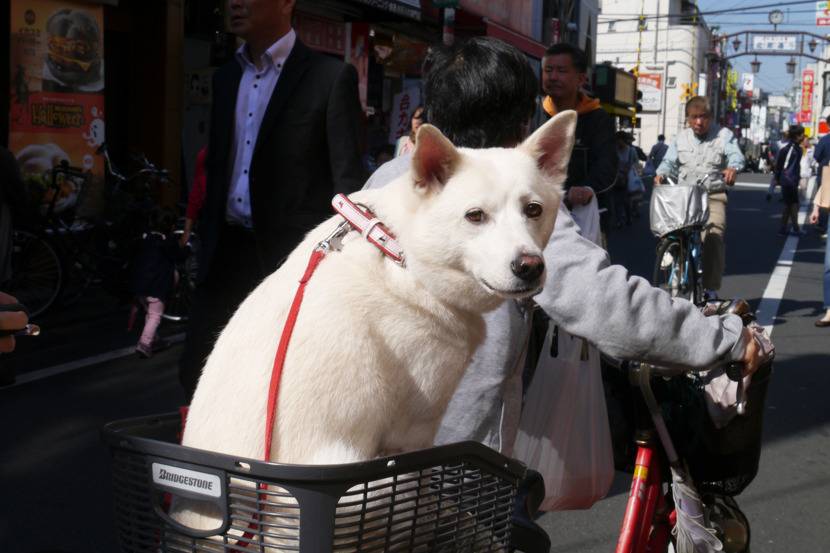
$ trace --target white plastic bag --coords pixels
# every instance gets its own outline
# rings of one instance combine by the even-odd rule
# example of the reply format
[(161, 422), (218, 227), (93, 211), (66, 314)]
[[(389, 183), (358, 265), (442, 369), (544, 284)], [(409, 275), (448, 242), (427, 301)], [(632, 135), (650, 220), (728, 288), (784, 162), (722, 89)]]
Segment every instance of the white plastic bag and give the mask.
[[(613, 456), (609, 425), (601, 376), (599, 352), (584, 339), (572, 336), (550, 323), (534, 375), (527, 392), (513, 453), (515, 457), (544, 476), (546, 496), (539, 509), (546, 511), (588, 508), (607, 494), (614, 476)], [(555, 338), (558, 346), (552, 350), (551, 346)]]
[(580, 235), (600, 246), (600, 238), (601, 234), (600, 225), (600, 215), (596, 195), (592, 195), (590, 202), (585, 205), (573, 206), (570, 213), (580, 230)]

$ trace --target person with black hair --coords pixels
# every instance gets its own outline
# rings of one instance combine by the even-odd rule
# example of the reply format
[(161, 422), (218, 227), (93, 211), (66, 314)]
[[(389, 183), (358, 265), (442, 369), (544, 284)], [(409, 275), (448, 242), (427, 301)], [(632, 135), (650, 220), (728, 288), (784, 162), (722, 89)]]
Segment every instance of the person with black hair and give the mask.
[(668, 145), (665, 144), (665, 136), (661, 133), (657, 138), (657, 143), (654, 144), (648, 155), (648, 161), (655, 170), (661, 163), (668, 149)]
[(779, 231), (779, 236), (787, 236), (788, 222), (792, 227), (792, 234), (797, 235), (803, 234), (799, 227), (798, 220), (800, 170), (802, 154), (801, 142), (804, 136), (804, 128), (798, 124), (790, 127), (787, 133), (788, 141), (785, 147), (779, 151), (773, 172), (775, 184), (781, 187), (782, 200), (784, 204)]
[(154, 352), (164, 348), (167, 342), (157, 336), (157, 330), (164, 312), (166, 298), (174, 287), (176, 276), (175, 263), (187, 256), (187, 249), (180, 246), (179, 242), (172, 233), (176, 220), (175, 214), (169, 209), (157, 207), (150, 212), (148, 224), (149, 231), (144, 234), (133, 259), (130, 285), (131, 291), (144, 306), (146, 310), (145, 323), (135, 350), (139, 357), (150, 358)]
[[(582, 236), (567, 207), (559, 209), (553, 234), (543, 253), (548, 274), (543, 291), (532, 299), (554, 322), (570, 334), (586, 338), (606, 354), (620, 358), (644, 360), (659, 364), (705, 367), (721, 359), (743, 360), (754, 371), (762, 360), (753, 340), (738, 316), (704, 317), (691, 302), (671, 297), (642, 278), (629, 275), (625, 267), (610, 264), (607, 252)], [(471, 148), (513, 147), (525, 137), (528, 123), (534, 112), (537, 81), (525, 56), (514, 47), (491, 37), (476, 37), (453, 46), (432, 48), (424, 63), (424, 103), (428, 122), (440, 129), (455, 146)], [(486, 316), (487, 334), (452, 399), (437, 434), (436, 443), (476, 440), (509, 455), (513, 448), (522, 400), (522, 373), (530, 329), (532, 307), (515, 302), (507, 302)], [(403, 155), (385, 164), (373, 174), (363, 189), (381, 188), (410, 169), (412, 155)]]
[(200, 219), (197, 285), (185, 343), (179, 363), (179, 376), (188, 404), (217, 336), (244, 298), (268, 275), (275, 271), (308, 231), (330, 216), (332, 195), (358, 190), (365, 179), (359, 139), (362, 114), (358, 90), (358, 73), (352, 65), (308, 48), (291, 25), (296, 0), (226, 0), (230, 32), (244, 40), (232, 60), (217, 68), (213, 76), (210, 126), (206, 164), (206, 193)]
[[(583, 89), (588, 79), (588, 62), (586, 54), (580, 49), (570, 44), (561, 43), (548, 47), (542, 60), (542, 88), (546, 96), (543, 102), (544, 111), (551, 117), (560, 111), (571, 109), (576, 110), (578, 115), (574, 148), (568, 170), (568, 176), (564, 186), (566, 191), (566, 206), (575, 207), (587, 205), (596, 194), (600, 210), (614, 207), (608, 193), (613, 189), (617, 175), (618, 160), (615, 136), (615, 127), (612, 117), (600, 108), (600, 101), (587, 95)], [(603, 231), (607, 233), (608, 219), (604, 215), (601, 219)]]

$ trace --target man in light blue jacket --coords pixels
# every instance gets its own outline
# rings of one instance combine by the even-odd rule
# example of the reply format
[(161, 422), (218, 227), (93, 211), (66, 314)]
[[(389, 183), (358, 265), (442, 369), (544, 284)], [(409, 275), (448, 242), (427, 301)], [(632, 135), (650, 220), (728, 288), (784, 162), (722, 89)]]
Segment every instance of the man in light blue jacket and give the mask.
[[(761, 360), (757, 347), (737, 316), (704, 317), (691, 302), (672, 298), (642, 278), (629, 275), (623, 266), (611, 265), (606, 251), (581, 236), (566, 207), (561, 208), (544, 257), (548, 273), (543, 291), (533, 299), (554, 321), (572, 335), (586, 338), (605, 353), (615, 357), (702, 368), (723, 359), (746, 361), (748, 371), (756, 370)], [(511, 46), (492, 38), (475, 38), (453, 49), (435, 49), (425, 61), (424, 91), (426, 121), (438, 127), (458, 147), (510, 147), (520, 143), (534, 108), (534, 99), (538, 84), (524, 55)], [(518, 425), (522, 394), (522, 376), (530, 327), (529, 305), (509, 301), (486, 316), (487, 334), (448, 407), (438, 433), (437, 444), (474, 439), (510, 456)], [(404, 155), (385, 164), (376, 171), (363, 188), (381, 188), (410, 169), (411, 155)]]
[(734, 185), (737, 173), (743, 169), (746, 162), (733, 134), (729, 129), (721, 127), (712, 121), (712, 112), (707, 97), (696, 96), (687, 103), (685, 109), (688, 127), (682, 130), (672, 143), (657, 170), (655, 185), (664, 184), (669, 176), (675, 178), (679, 184), (694, 184), (707, 177), (705, 184), (708, 194), (709, 218), (703, 230), (703, 287), (711, 298), (720, 289), (725, 262), (725, 249), (724, 236), (726, 225), (727, 187)]

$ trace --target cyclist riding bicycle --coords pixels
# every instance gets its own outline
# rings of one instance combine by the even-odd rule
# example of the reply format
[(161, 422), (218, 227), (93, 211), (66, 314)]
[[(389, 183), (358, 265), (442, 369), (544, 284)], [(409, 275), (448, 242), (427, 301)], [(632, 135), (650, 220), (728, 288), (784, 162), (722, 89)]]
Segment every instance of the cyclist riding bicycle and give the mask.
[(711, 297), (720, 289), (725, 260), (725, 248), (724, 237), (726, 225), (727, 187), (734, 185), (737, 173), (745, 166), (745, 159), (732, 132), (712, 122), (712, 111), (707, 97), (696, 96), (686, 104), (685, 111), (688, 126), (678, 134), (657, 170), (655, 185), (666, 183), (669, 177), (677, 179), (680, 184), (692, 185), (707, 175), (721, 175), (722, 178), (707, 178), (705, 185), (708, 195), (709, 219), (703, 230), (703, 287), (706, 291), (705, 295)]

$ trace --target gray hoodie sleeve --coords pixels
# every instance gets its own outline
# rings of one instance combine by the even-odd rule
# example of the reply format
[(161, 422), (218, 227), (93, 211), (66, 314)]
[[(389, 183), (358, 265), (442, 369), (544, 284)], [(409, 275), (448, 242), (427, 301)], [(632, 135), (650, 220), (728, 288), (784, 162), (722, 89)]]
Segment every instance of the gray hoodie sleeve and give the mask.
[(566, 208), (561, 207), (557, 218), (554, 232), (544, 252), (548, 273), (544, 289), (534, 299), (549, 316), (569, 333), (586, 338), (603, 352), (614, 357), (702, 368), (722, 358), (738, 359), (744, 355), (741, 318), (733, 315), (721, 317), (704, 317), (692, 303), (681, 299), (673, 299), (665, 292), (654, 287), (645, 279), (630, 275), (624, 267), (610, 264), (607, 252), (579, 235), (578, 228)]

